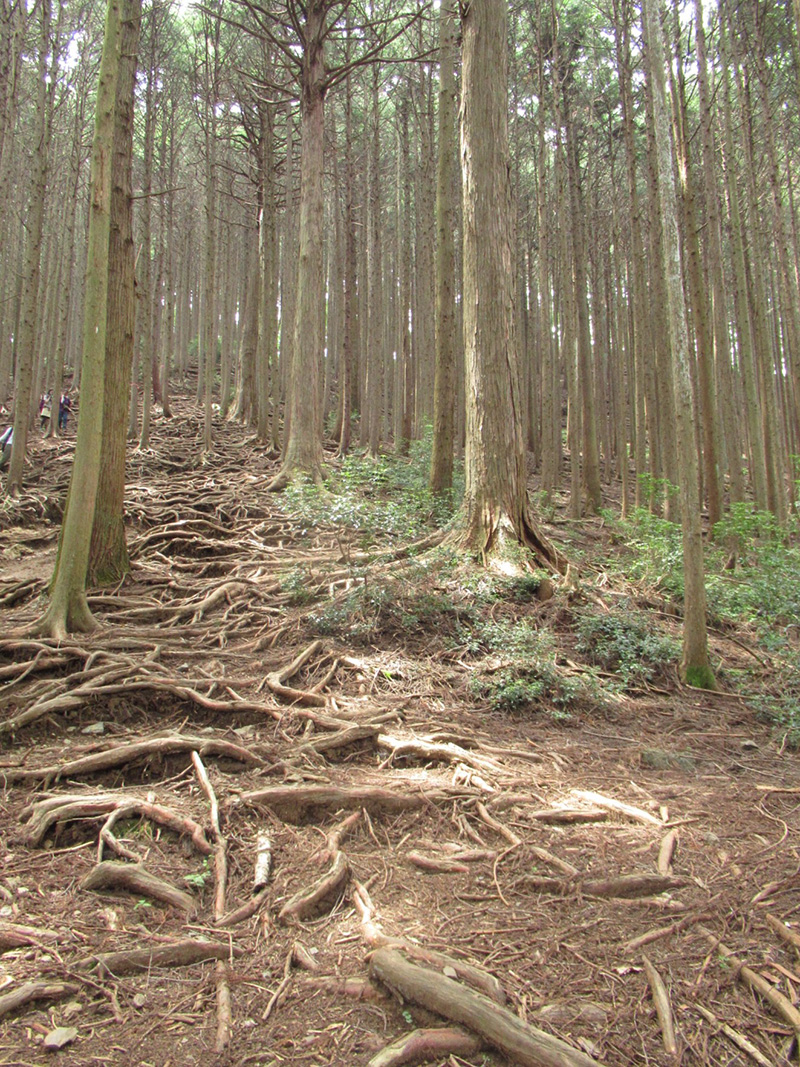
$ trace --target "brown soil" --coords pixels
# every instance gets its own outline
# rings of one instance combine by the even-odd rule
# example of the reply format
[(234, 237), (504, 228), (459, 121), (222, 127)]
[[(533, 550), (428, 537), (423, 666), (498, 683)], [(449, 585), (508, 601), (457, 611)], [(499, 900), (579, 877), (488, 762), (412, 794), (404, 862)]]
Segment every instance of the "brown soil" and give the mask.
[[(547, 699), (509, 715), (482, 705), (470, 680), (503, 662), (447, 641), (442, 620), (316, 638), (310, 615), (344, 592), (358, 562), (359, 540), (338, 530), (295, 522), (263, 488), (278, 466), (250, 433), (230, 424), (219, 426), (214, 460), (204, 464), (194, 410), (178, 405), (179, 419), (157, 423), (153, 450), (130, 454), (128, 501), (134, 572), (119, 590), (97, 591), (90, 602), (102, 627), (59, 648), (23, 637), (40, 612), (52, 564), (73, 441), (35, 441), (26, 496), (0, 509), (0, 732), (0, 949), (0, 1000), (27, 982), (48, 983), (44, 997), (0, 1015), (0, 1064), (125, 1065), (367, 1065), (380, 1049), (416, 1026), (442, 1026), (443, 1019), (375, 984), (346, 989), (344, 979), (366, 979), (369, 953), (380, 933), (478, 967), (499, 979), (514, 1014), (606, 1065), (755, 1063), (721, 1027), (726, 1024), (772, 1064), (796, 1054), (792, 1024), (746, 983), (749, 967), (793, 1004), (800, 986), (800, 960), (771, 917), (793, 930), (800, 910), (798, 758), (730, 686), (737, 672), (771, 669), (744, 634), (715, 634), (712, 647), (724, 688), (713, 695), (682, 688), (673, 673), (601, 702), (585, 701), (562, 723)], [(86, 804), (93, 798), (148, 800), (202, 826), (211, 849), (205, 856), (188, 835), (136, 812), (116, 821), (103, 857), (143, 867), (194, 898), (195, 914), (134, 891), (80, 887), (98, 860), (98, 834), (107, 816), (87, 807), (32, 834), (44, 798), (67, 796)], [(570, 620), (579, 604), (603, 610), (614, 590), (587, 581), (582, 589), (547, 601), (497, 602), (489, 609), (497, 622), (523, 617), (554, 634), (564, 675), (585, 672)], [(96, 965), (99, 954), (158, 948), (190, 938), (223, 944), (226, 958), (182, 966), (148, 963), (136, 974)], [(149, 750), (94, 772), (56, 770), (71, 760), (141, 741), (180, 734), (197, 740), (182, 751)], [(252, 900), (258, 834), (270, 837), (272, 873), (254, 916), (221, 928), (214, 919)], [(278, 915), (295, 894), (316, 884), (341, 851), (346, 878), (301, 917)], [(647, 956), (667, 986), (679, 1052), (666, 1052), (642, 956)], [(201, 755), (218, 803), (228, 864), (224, 900), (217, 895), (217, 843), (193, 748)], [(588, 556), (606, 537), (596, 521), (576, 530), (558, 522), (546, 530), (569, 555), (579, 537)], [(430, 1062), (446, 1065), (522, 1063), (490, 1049), (476, 1053), (444, 1052)], [(224, 991), (230, 994), (230, 1040), (225, 1052), (215, 1050)], [(388, 557), (367, 571), (367, 582), (405, 581)], [(56, 1053), (45, 1052), (43, 1038), (57, 1027), (75, 1027), (74, 1038)], [(302, 795), (305, 786), (373, 789), (354, 797)], [(248, 762), (200, 746), (220, 739), (249, 751)], [(276, 786), (291, 788), (290, 798), (259, 802), (246, 794)], [(674, 830), (675, 852), (656, 883), (662, 844)], [(360, 886), (372, 904), (371, 925), (356, 905)], [(355, 725), (372, 727), (340, 738), (331, 750), (323, 742)], [(721, 960), (714, 937), (732, 949), (739, 963)], [(676, 619), (664, 612), (657, 623), (677, 636)], [(360, 812), (334, 841), (329, 837), (351, 811)], [(303, 649), (309, 656), (293, 673), (284, 670)], [(460, 983), (450, 965), (431, 968)]]

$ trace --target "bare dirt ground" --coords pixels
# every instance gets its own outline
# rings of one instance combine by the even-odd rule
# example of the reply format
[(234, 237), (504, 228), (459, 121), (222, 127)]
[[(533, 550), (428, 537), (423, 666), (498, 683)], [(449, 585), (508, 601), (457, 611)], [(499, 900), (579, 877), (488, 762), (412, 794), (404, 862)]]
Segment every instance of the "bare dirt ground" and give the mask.
[[(73, 441), (35, 441), (27, 494), (0, 512), (0, 1065), (128, 1065), (384, 1065), (409, 1061), (382, 1049), (418, 1028), (439, 1028), (442, 1048), (424, 1055), (438, 1065), (778, 1064), (797, 1057), (800, 921), (798, 756), (756, 714), (734, 685), (754, 670), (780, 688), (780, 675), (742, 632), (712, 638), (722, 691), (710, 695), (680, 687), (674, 670), (601, 700), (583, 699), (563, 722), (549, 695), (509, 713), (491, 708), (474, 680), (502, 670), (504, 658), (453, 639), (470, 625), (439, 611), (392, 626), (347, 619), (359, 582), (382, 588), (422, 582), (458, 603), (458, 572), (405, 572), (395, 553), (363, 559), (357, 539), (330, 526), (307, 527), (263, 490), (277, 463), (241, 426), (220, 425), (214, 462), (202, 463), (200, 423), (181, 405), (177, 421), (157, 423), (152, 451), (131, 453), (127, 493), (134, 572), (119, 589), (97, 591), (90, 600), (102, 628), (58, 647), (22, 635), (40, 613), (53, 561)], [(588, 580), (547, 600), (500, 598), (484, 609), (496, 625), (522, 623), (552, 633), (561, 674), (579, 678), (587, 669), (570, 620), (578, 607), (605, 610), (616, 591)], [(569, 528), (557, 518), (547, 531), (563, 549), (607, 547), (600, 520)], [(677, 637), (676, 619), (655, 611), (660, 629)], [(331, 604), (344, 615), (331, 633)]]

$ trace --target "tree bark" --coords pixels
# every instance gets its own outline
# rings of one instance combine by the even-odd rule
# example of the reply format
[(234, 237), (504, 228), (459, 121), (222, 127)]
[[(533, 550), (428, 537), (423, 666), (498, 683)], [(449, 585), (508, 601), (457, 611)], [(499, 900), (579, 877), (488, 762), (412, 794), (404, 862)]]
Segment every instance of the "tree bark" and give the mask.
[(462, 63), (461, 146), (464, 231), (464, 330), (467, 378), (465, 471), (467, 484), (456, 539), (460, 546), (493, 562), (519, 567), (524, 561), (517, 552), (522, 545), (533, 549), (542, 565), (561, 569), (564, 562), (536, 527), (528, 510), (525, 463), (524, 411), (514, 329), (510, 170), (508, 154), (506, 7), (504, 0), (473, 0), (462, 16), (463, 59)]

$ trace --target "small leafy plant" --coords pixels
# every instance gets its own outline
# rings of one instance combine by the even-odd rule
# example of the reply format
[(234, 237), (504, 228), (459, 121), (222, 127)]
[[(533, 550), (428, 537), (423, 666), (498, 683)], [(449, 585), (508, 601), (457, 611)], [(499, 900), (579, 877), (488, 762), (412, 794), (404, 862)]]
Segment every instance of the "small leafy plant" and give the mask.
[(584, 614), (578, 617), (577, 628), (579, 638), (576, 647), (578, 651), (587, 655), (592, 663), (606, 670), (618, 673), (625, 687), (638, 681), (649, 681), (670, 664), (677, 660), (679, 652), (677, 645), (673, 640), (657, 633), (647, 616), (640, 612), (619, 610), (606, 614)]

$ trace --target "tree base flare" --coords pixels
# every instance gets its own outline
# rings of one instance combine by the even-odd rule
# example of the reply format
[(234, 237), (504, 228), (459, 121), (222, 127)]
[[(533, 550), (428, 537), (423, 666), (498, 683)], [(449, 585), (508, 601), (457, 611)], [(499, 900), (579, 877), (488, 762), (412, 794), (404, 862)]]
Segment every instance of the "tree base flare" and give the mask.
[(718, 689), (714, 673), (710, 666), (705, 665), (703, 666), (683, 666), (681, 670), (681, 676), (684, 683), (694, 688), (716, 691), (717, 687)]
[(504, 512), (497, 516), (482, 516), (457, 525), (445, 541), (458, 550), (476, 554), (486, 567), (513, 577), (529, 572), (532, 562), (547, 570), (565, 574), (568, 566), (567, 560), (538, 528), (529, 516), (523, 515), (516, 524), (511, 515)]

